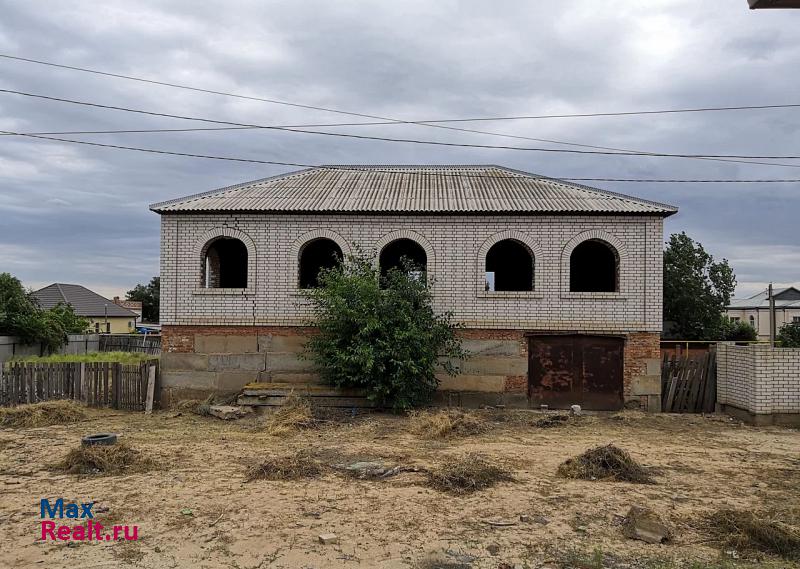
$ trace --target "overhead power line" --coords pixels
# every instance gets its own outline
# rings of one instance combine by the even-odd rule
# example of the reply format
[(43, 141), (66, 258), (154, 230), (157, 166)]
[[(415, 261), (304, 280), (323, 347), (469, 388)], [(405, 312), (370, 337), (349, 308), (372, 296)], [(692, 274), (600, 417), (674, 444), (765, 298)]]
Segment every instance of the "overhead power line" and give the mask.
[(604, 117), (644, 115), (689, 113), (800, 108), (800, 103), (702, 107), (609, 112), (595, 112), (563, 114), (520, 115), (489, 117), (480, 117), (422, 120), (409, 120), (391, 119), (375, 115), (274, 99), (234, 93), (151, 79), (46, 61), (0, 53), (2, 58), (122, 79), (217, 95), (257, 101), (306, 109), (387, 121), (385, 124), (428, 124), (489, 121), (532, 120), (542, 119)]
[[(442, 123), (465, 122), (483, 120), (507, 120), (529, 118), (561, 118), (595, 116), (614, 116), (642, 114), (758, 109), (790, 108), (800, 106), (800, 104), (743, 106), (735, 107), (716, 107), (611, 113), (586, 113), (571, 115), (545, 115), (509, 117), (483, 117), (472, 119), (451, 119), (424, 121), (412, 121), (312, 105), (201, 88), (175, 83), (159, 81), (144, 78), (61, 64), (6, 54), (0, 54), (3, 58), (88, 73), (193, 91), (256, 101), (365, 118), (378, 119), (379, 122), (341, 123), (314, 126), (338, 127), (345, 126), (389, 125), (406, 124), (490, 136), (586, 148), (616, 152), (632, 152), (638, 154), (653, 154), (653, 152), (584, 144), (487, 131), (451, 126)], [(685, 157), (690, 159), (787, 167), (796, 167), (796, 165), (747, 161), (732, 159), (705, 157)]]
[(464, 148), (495, 149), (550, 153), (560, 153), (586, 155), (637, 156), (684, 158), (741, 159), (800, 159), (800, 156), (787, 156), (783, 155), (767, 156), (744, 155), (685, 154), (650, 152), (622, 152), (602, 150), (580, 150), (570, 149), (489, 145), (413, 139), (395, 138), (360, 135), (349, 133), (335, 133), (304, 129), (243, 123), (144, 110), (63, 98), (6, 89), (0, 89), (0, 93), (6, 93), (47, 100), (91, 107), (146, 115), (207, 123), (308, 134), (364, 140)]
[[(146, 153), (246, 163), (287, 166), (306, 168), (318, 168), (322, 167), (336, 170), (399, 173), (409, 175), (466, 177), (471, 178), (489, 178), (494, 179), (501, 178), (518, 179), (520, 176), (455, 175), (432, 173), (409, 172), (388, 168), (360, 168), (352, 166), (341, 166), (264, 160), (181, 152), (157, 149), (108, 144), (23, 133), (9, 131), (0, 131), (0, 134), (6, 134), (58, 142)], [(542, 178), (575, 182), (588, 181), (647, 183), (800, 183), (800, 178), (794, 179), (638, 179), (630, 178), (566, 177), (538, 176)]]

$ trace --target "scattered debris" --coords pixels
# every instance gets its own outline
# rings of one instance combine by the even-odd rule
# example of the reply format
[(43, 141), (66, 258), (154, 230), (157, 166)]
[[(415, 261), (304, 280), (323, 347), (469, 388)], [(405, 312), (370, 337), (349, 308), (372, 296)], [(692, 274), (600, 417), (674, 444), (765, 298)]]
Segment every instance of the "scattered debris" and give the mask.
[(623, 521), (623, 535), (630, 538), (639, 540), (653, 544), (658, 544), (663, 543), (669, 540), (671, 536), (671, 532), (656, 513), (649, 509), (636, 506), (632, 506)]
[(14, 428), (29, 428), (74, 423), (86, 419), (87, 415), (85, 409), (78, 403), (67, 400), (57, 400), (45, 402), (20, 405), (13, 407), (0, 407), (0, 426)]
[(565, 424), (569, 421), (569, 415), (561, 414), (548, 414), (538, 419), (533, 423), (534, 426), (540, 428), (549, 428), (561, 426)]
[(297, 431), (310, 428), (317, 426), (317, 421), (314, 415), (310, 402), (305, 398), (299, 396), (292, 392), (285, 399), (283, 405), (270, 413), (267, 418), (265, 424), (265, 429), (268, 434), (274, 436), (282, 436), (295, 433)]
[(305, 451), (301, 451), (294, 454), (271, 457), (249, 468), (245, 475), (246, 481), (261, 480), (294, 480), (318, 477), (322, 472), (322, 466)]
[(474, 412), (468, 412), (457, 409), (441, 409), (443, 410), (414, 412), (410, 414), (410, 428), (411, 432), (421, 437), (429, 439), (447, 438), (453, 436), (471, 436), (485, 433), (492, 427), (482, 414)]
[(192, 509), (188, 508), (184, 508), (180, 510), (180, 513), (185, 516), (192, 516), (194, 515)]
[(706, 520), (710, 532), (721, 542), (734, 550), (745, 551), (756, 551), (778, 555), (790, 560), (800, 560), (800, 529), (778, 519), (744, 510), (724, 509), (710, 514)]
[(476, 558), (471, 555), (454, 551), (450, 549), (442, 548), (437, 548), (427, 552), (413, 565), (414, 569), (472, 569), (472, 563)]
[(497, 556), (500, 552), (501, 549), (499, 545), (495, 543), (494, 543), (487, 545), (486, 549), (489, 553), (489, 554), (493, 556)]
[(352, 463), (338, 464), (334, 465), (335, 469), (356, 479), (365, 480), (385, 479), (404, 472), (417, 472), (421, 470), (419, 467), (401, 465), (389, 466), (383, 462), (375, 461), (358, 461)]
[(581, 406), (576, 404), (577, 405), (571, 405), (570, 410), (570, 415), (574, 416), (578, 416), (582, 415), (582, 411)]
[(607, 480), (622, 481), (646, 484), (651, 484), (655, 483), (650, 473), (640, 465), (625, 451), (610, 444), (605, 446), (601, 446), (588, 450), (577, 457), (571, 458), (560, 465), (557, 471), (558, 475), (567, 478), (590, 480)]
[(495, 527), (509, 527), (517, 525), (517, 521), (499, 520), (484, 520), (483, 522), (490, 526)]
[(325, 545), (335, 544), (339, 542), (339, 539), (337, 535), (332, 533), (328, 533), (324, 534), (320, 534), (318, 537), (319, 542)]
[(81, 442), (82, 446), (105, 445), (112, 445), (117, 443), (117, 435), (110, 433), (100, 433), (85, 436), (81, 438)]
[(458, 457), (450, 457), (436, 468), (428, 471), (428, 485), (438, 490), (459, 494), (469, 493), (491, 487), (500, 482), (513, 482), (515, 479), (509, 470), (490, 462), (483, 456), (479, 454), (472, 453)]
[(111, 474), (116, 474), (136, 472), (144, 472), (155, 467), (154, 461), (150, 458), (145, 456), (139, 451), (130, 447), (123, 443), (112, 445), (98, 445), (84, 446), (71, 450), (62, 461), (53, 465), (53, 469), (70, 474), (94, 474), (98, 473)]
[(234, 420), (240, 418), (253, 412), (251, 407), (247, 407), (224, 405), (211, 405), (208, 410), (208, 414), (223, 420)]

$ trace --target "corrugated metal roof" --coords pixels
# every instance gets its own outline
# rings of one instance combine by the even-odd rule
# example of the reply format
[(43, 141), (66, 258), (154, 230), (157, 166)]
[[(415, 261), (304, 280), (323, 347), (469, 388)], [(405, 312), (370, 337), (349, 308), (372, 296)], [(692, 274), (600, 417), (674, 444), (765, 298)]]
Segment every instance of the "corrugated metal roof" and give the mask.
[(107, 305), (107, 316), (112, 317), (118, 317), (137, 318), (136, 313), (126, 309), (82, 286), (73, 284), (55, 283), (32, 293), (42, 308), (47, 309), (53, 308), (60, 303), (71, 305), (77, 315), (89, 317), (104, 317)]
[[(778, 289), (774, 289), (773, 294), (776, 308), (800, 308), (800, 290), (793, 287)], [(762, 291), (750, 297), (731, 301), (727, 308), (732, 309), (763, 308), (769, 308), (769, 299), (766, 291)]]
[(565, 213), (647, 214), (669, 216), (677, 212), (677, 207), (498, 166), (443, 166), (345, 165), (317, 167), (241, 184), (152, 205), (151, 210), (160, 213), (240, 211), (271, 212), (426, 213)]

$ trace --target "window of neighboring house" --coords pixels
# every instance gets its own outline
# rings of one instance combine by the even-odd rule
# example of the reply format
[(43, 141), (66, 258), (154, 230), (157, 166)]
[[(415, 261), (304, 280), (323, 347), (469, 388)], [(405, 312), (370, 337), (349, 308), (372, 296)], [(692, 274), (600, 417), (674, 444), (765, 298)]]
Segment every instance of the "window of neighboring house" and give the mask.
[(485, 262), (486, 278), (486, 291), (534, 291), (534, 256), (528, 247), (519, 241), (512, 239), (505, 239), (494, 244), (487, 253)]
[(248, 253), (246, 245), (239, 239), (223, 237), (216, 239), (207, 245), (204, 256), (202, 281), (205, 288), (246, 288), (248, 280)]
[(739, 317), (730, 317), (731, 322), (738, 322), (742, 319)]
[(800, 324), (800, 316), (795, 316), (792, 318), (792, 322), (795, 323)]
[(321, 270), (334, 267), (342, 261), (343, 255), (341, 248), (335, 241), (327, 238), (319, 238), (304, 244), (300, 252), (299, 261), (299, 284), (300, 288), (315, 288), (319, 286), (318, 278)]
[(597, 239), (592, 239), (580, 243), (572, 252), (570, 258), (570, 292), (619, 292), (619, 257), (615, 248), (607, 242)]
[(95, 332), (98, 333), (100, 332), (100, 324), (101, 323), (97, 322), (95, 324)]
[(751, 327), (755, 328), (755, 318), (752, 314), (750, 317), (749, 315), (749, 322)]
[(427, 269), (427, 256), (423, 247), (415, 241), (406, 238), (402, 238), (393, 241), (386, 245), (379, 254), (379, 264), (382, 277), (385, 277), (389, 270), (395, 268), (399, 269), (403, 267), (403, 261), (408, 262), (413, 270), (409, 271), (411, 275), (422, 278)]

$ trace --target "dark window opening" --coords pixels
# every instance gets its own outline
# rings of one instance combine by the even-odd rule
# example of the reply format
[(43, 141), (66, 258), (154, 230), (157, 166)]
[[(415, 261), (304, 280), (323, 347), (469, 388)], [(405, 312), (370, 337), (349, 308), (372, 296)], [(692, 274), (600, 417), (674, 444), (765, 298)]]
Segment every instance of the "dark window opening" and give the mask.
[(301, 251), (299, 261), (299, 284), (300, 288), (315, 288), (319, 286), (319, 275), (321, 270), (332, 268), (339, 264), (343, 257), (342, 251), (338, 244), (330, 239), (324, 238), (320, 238), (305, 244)]
[(494, 244), (487, 253), (485, 266), (486, 274), (486, 291), (532, 291), (534, 287), (534, 258), (529, 248), (519, 241), (508, 239)]
[(233, 238), (221, 238), (212, 242), (207, 248), (204, 260), (204, 268), (203, 283), (206, 288), (246, 288), (248, 277), (248, 253), (245, 244), (240, 240)]
[(616, 250), (608, 243), (598, 240), (589, 240), (581, 243), (573, 250), (570, 259), (570, 292), (618, 292), (618, 256)]
[(407, 262), (410, 266), (412, 273), (416, 273), (420, 275), (426, 271), (427, 265), (427, 256), (423, 247), (411, 239), (403, 238), (393, 241), (384, 247), (380, 254), (379, 263), (382, 277), (386, 276), (389, 270), (394, 269), (404, 269), (403, 261)]

